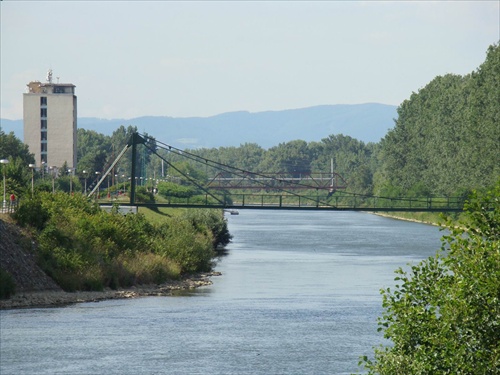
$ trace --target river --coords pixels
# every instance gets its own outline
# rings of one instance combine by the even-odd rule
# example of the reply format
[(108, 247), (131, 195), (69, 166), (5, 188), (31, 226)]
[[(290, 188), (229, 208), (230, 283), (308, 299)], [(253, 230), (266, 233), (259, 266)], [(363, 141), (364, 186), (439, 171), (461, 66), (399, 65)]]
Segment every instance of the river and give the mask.
[(363, 371), (358, 366), (359, 356), (372, 354), (372, 347), (384, 342), (375, 322), (382, 313), (380, 288), (394, 285), (394, 270), (433, 255), (440, 246), (441, 232), (436, 227), (385, 218), (365, 213), (244, 210), (228, 217), (229, 228), (234, 237), (225, 254), (217, 259), (216, 271), (221, 271), (223, 275), (213, 278), (213, 285), (174, 297), (151, 297), (78, 304), (60, 308), (44, 308), (0, 311), (0, 375), (38, 374), (169, 374), (176, 375), (213, 374), (266, 374), (348, 374)]

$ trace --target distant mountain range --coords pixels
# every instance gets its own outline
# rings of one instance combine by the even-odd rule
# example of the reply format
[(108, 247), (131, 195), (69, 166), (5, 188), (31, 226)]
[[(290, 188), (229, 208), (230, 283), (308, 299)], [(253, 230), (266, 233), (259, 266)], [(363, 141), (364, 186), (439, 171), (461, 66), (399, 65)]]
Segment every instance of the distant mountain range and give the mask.
[[(177, 118), (164, 116), (148, 116), (129, 119), (104, 119), (84, 117), (78, 119), (78, 127), (88, 130), (93, 130), (106, 135), (111, 135), (120, 125), (129, 126), (136, 126), (140, 133), (147, 133), (162, 142), (181, 148), (204, 148), (238, 146), (245, 143), (256, 143), (265, 149), (291, 140), (320, 141), (330, 135), (344, 134), (365, 142), (378, 142), (394, 124), (394, 120), (397, 116), (397, 106), (372, 103), (351, 105), (326, 105), (297, 109), (251, 113), (246, 111), (230, 112), (208, 117)], [(23, 139), (23, 121), (0, 119), (1, 129), (7, 133), (13, 131), (18, 138)]]

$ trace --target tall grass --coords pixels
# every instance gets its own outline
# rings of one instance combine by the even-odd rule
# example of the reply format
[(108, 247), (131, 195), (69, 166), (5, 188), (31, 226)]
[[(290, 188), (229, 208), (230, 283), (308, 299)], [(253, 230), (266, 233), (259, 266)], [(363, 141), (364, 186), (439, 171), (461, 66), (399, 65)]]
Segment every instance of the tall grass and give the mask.
[(20, 225), (32, 227), (36, 230), (36, 239), (38, 244), (37, 257), (40, 267), (64, 289), (68, 291), (83, 290), (100, 290), (107, 287), (113, 288), (126, 287), (137, 284), (161, 283), (171, 279), (177, 279), (181, 274), (211, 270), (214, 248), (219, 243), (218, 234), (227, 232), (227, 227), (223, 217), (201, 212), (188, 215), (161, 215), (162, 219), (152, 220), (141, 214), (131, 214), (124, 216), (120, 214), (101, 211), (98, 206), (79, 195), (55, 194), (43, 193), (37, 199), (25, 201), (14, 216)]

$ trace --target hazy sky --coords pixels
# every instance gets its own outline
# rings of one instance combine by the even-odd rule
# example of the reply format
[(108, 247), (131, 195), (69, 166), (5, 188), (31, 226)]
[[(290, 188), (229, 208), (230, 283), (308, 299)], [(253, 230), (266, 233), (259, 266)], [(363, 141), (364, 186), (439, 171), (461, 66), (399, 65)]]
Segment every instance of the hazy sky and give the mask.
[(1, 23), (1, 118), (22, 120), (22, 96), (30, 80), (45, 81), (47, 69), (52, 68), (61, 83), (76, 84), (79, 117), (129, 118), (147, 115), (163, 115), (176, 117), (207, 116), (236, 110), (260, 111), (299, 108), (323, 104), (352, 104), (372, 102), (398, 105), (438, 75), (471, 73), (484, 61), (487, 48), (500, 40), (500, 1), (393, 1), (251, 2), (95, 1), (14, 1), (0, 1)]

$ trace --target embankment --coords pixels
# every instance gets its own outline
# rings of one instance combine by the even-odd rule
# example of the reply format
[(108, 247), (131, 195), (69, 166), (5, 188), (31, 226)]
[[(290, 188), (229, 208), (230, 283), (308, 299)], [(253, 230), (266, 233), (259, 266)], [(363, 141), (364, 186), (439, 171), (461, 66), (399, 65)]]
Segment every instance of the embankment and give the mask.
[(107, 289), (103, 291), (96, 291), (88, 292), (82, 291), (69, 293), (64, 291), (48, 276), (37, 265), (35, 259), (35, 244), (32, 239), (10, 220), (9, 216), (0, 213), (0, 268), (11, 275), (16, 287), (16, 294), (8, 299), (0, 300), (0, 309), (7, 309), (37, 307), (58, 306), (81, 302), (99, 301), (108, 299), (131, 298), (143, 296), (168, 296), (180, 290), (188, 290), (212, 284), (210, 277), (221, 274), (216, 272), (185, 275), (178, 280), (172, 280), (160, 285), (142, 285), (120, 290)]

